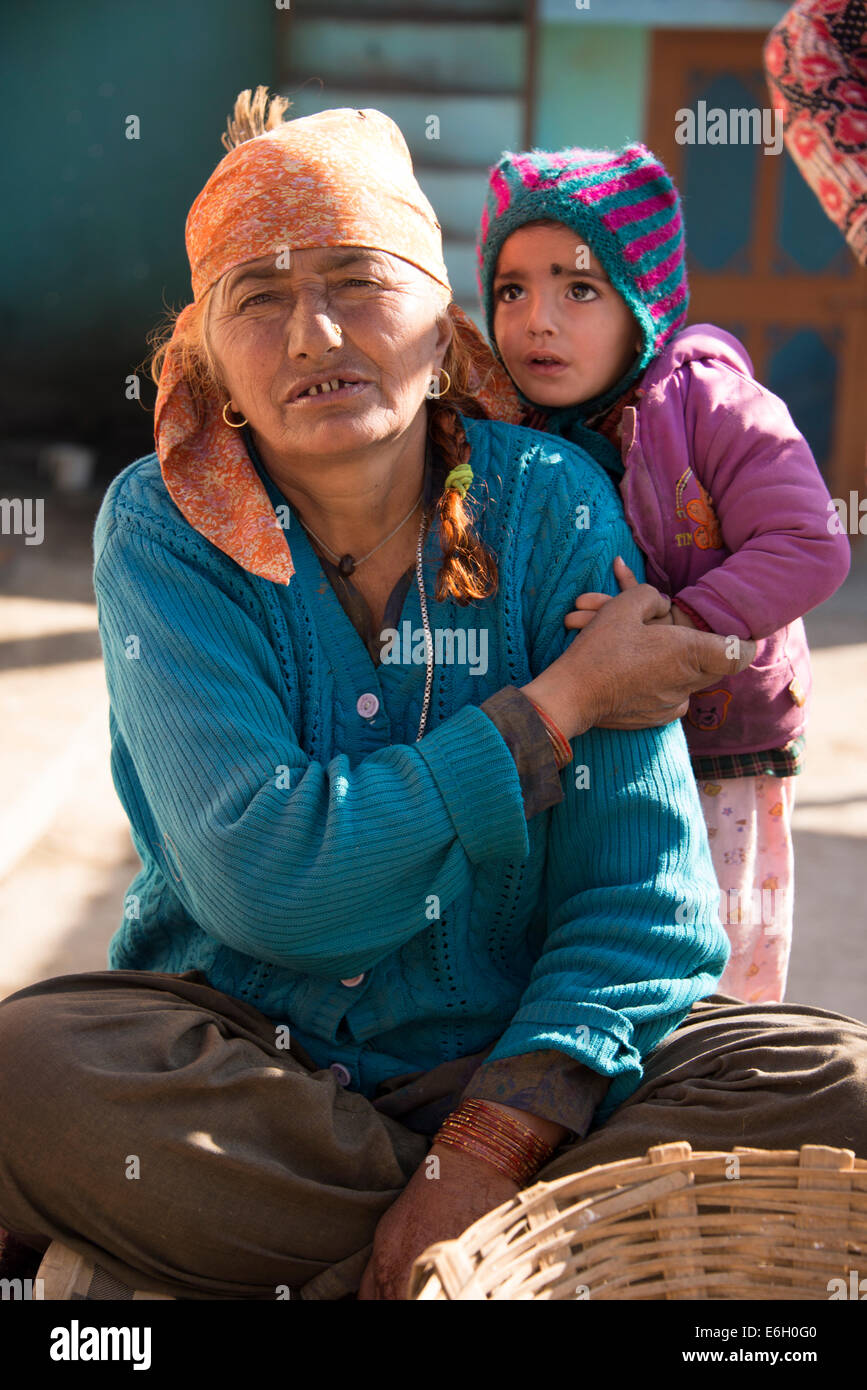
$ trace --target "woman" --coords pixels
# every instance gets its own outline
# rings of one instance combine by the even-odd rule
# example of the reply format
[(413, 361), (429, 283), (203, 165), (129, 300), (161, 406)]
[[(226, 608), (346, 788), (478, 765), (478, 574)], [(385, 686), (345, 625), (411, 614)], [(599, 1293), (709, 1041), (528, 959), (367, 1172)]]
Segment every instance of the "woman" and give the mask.
[[(439, 232), (396, 127), (377, 111), (340, 110), (283, 124), (262, 90), (239, 99), (227, 154), (192, 207), (186, 228), (194, 296), (157, 359), (156, 454), (129, 466), (109, 487), (95, 528), (95, 583), (111, 705), (112, 771), (143, 867), (131, 886), (107, 971), (59, 977), (18, 992), (1, 1004), (0, 1222), (35, 1249), (63, 1243), (79, 1261), (83, 1297), (126, 1287), (181, 1298), (403, 1298), (412, 1259), (535, 1180), (634, 1153), (665, 1137), (687, 1137), (698, 1147), (822, 1138), (867, 1150), (864, 1116), (867, 1028), (825, 1012), (708, 999), (728, 957), (710, 860), (679, 719), (690, 691), (741, 665), (714, 635), (667, 626), (668, 601), (629, 577), (642, 567), (611, 482), (576, 446), (477, 415), (498, 396), (473, 327), (451, 304)], [(563, 616), (583, 589), (613, 591), (616, 556), (624, 591), (568, 646)], [(820, 1099), (799, 1100), (802, 1067), (815, 1068)], [(62, 1164), (45, 1141), (63, 1134)]]

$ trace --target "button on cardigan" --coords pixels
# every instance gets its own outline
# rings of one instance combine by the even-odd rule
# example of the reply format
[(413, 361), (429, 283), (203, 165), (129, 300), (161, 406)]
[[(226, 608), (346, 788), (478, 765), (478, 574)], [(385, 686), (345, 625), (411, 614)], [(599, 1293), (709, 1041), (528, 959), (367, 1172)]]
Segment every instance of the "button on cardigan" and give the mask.
[[(424, 542), (425, 580), (431, 626), (467, 639), (470, 629), (489, 655), (484, 674), (455, 659), (436, 665), (428, 732), (416, 743), (425, 667), (411, 660), (376, 667), (337, 599), (301, 526), (288, 517), (294, 574), (286, 585), (249, 572), (190, 524), (171, 498), (154, 454), (129, 465), (109, 486), (96, 522), (94, 580), (110, 704), (112, 774), (143, 866), (131, 883), (109, 954), (109, 967), (203, 972), (214, 987), (248, 1001), (294, 1033), (319, 1066), (344, 1065), (353, 1088), (372, 1098), (383, 1079), (491, 1048), (488, 1061), (556, 1048), (611, 1081), (595, 1119), (601, 1121), (640, 1084), (643, 1057), (719, 982), (729, 954), (698, 796), (680, 723), (639, 731), (592, 729), (573, 741), (574, 763), (561, 774), (562, 801), (528, 821), (515, 759), (481, 702), (507, 685), (523, 686), (578, 639), (562, 622), (582, 590), (618, 591), (611, 564), (619, 552), (641, 580), (644, 568), (610, 479), (576, 445), (512, 425), (464, 418), (475, 476), (471, 491), (481, 535), (498, 557), (500, 583), (495, 597), (465, 607), (432, 599), (441, 548), (436, 523)], [(417, 593), (409, 588), (401, 616), (415, 631), (422, 625)], [(373, 719), (360, 719), (355, 702), (368, 691), (381, 701)], [(364, 982), (348, 992), (340, 980), (364, 973)]]
[[(464, 1098), (494, 1100), (560, 1124), (574, 1139), (585, 1136), (608, 1080), (559, 1050), (549, 1049), (488, 1062), (479, 1054), (471, 1079), (460, 1098), (457, 1092), (439, 1102), (444, 1118)], [(529, 819), (563, 798), (553, 750), (545, 726), (530, 700), (514, 686), (507, 686), (484, 701), (480, 708), (493, 720), (513, 756), (521, 784), (525, 817)], [(321, 567), (347, 615), (367, 649), (374, 666), (380, 666), (383, 647), (380, 633), (374, 632), (372, 615), (360, 588), (314, 545)], [(398, 630), (408, 588), (416, 582), (414, 562), (398, 579), (384, 606), (383, 629)], [(441, 492), (448, 469), (429, 436), (427, 445), (423, 497), (426, 505), (434, 504)], [(248, 425), (241, 432), (251, 459), (275, 509), (291, 505), (263, 463)], [(340, 983), (354, 987), (365, 978), (361, 975)], [(355, 706), (362, 712), (362, 702), (377, 697), (363, 694)]]
[[(543, 722), (529, 700), (514, 687), (506, 687), (483, 702), (480, 707), (494, 721), (512, 753), (521, 783), (525, 814), (527, 819), (563, 799), (554, 752)], [(344, 611), (366, 647), (374, 666), (379, 666), (384, 645), (379, 634), (374, 632), (372, 616), (361, 590), (314, 544), (320, 567), (329, 580)], [(383, 628), (399, 632), (403, 607), (409, 587), (417, 582), (414, 561), (398, 579), (384, 607)], [(423, 499), (426, 505), (433, 505), (442, 491), (447, 469), (432, 442), (428, 439), (424, 480)], [(248, 426), (244, 426), (242, 435), (250, 457), (275, 509), (291, 505), (263, 464)], [(358, 713), (365, 715), (371, 701), (378, 701), (376, 696), (366, 692), (356, 703)]]

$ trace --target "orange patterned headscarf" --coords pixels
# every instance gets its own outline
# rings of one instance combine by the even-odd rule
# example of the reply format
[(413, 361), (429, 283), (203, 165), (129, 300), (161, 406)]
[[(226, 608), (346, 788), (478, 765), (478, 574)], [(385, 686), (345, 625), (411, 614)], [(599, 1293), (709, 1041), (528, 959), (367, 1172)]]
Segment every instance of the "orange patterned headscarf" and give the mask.
[[(238, 145), (220, 162), (191, 207), (185, 228), (195, 304), (229, 270), (252, 259), (315, 247), (361, 246), (389, 253), (406, 260), (451, 290), (443, 257), (440, 224), (414, 176), (409, 150), (397, 125), (378, 110), (337, 109), (286, 122)], [(223, 400), (194, 398), (176, 344), (192, 305), (180, 314), (162, 366), (155, 412), (155, 442), (166, 488), (189, 523), (247, 570), (287, 585), (295, 570), (287, 541), (239, 432), (223, 421)], [(516, 418), (517, 403), (511, 383), (490, 353), (490, 370), (478, 379), (478, 400), (497, 418)], [(485, 343), (474, 324), (453, 302), (448, 309), (456, 334), (467, 337), (477, 359)]]

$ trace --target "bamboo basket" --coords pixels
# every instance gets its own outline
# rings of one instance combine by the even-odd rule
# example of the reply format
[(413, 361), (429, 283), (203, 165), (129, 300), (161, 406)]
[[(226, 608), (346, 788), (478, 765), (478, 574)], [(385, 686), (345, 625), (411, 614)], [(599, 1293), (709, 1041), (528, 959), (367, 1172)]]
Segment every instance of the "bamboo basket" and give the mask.
[[(649, 1148), (645, 1157), (606, 1164), (552, 1181), (540, 1181), (474, 1223), (457, 1239), (432, 1245), (414, 1262), (408, 1292), (410, 1300), (829, 1300), (833, 1288), (839, 1297), (856, 1297), (859, 1277), (867, 1276), (867, 1160), (856, 1159), (853, 1151), (806, 1143), (798, 1150), (764, 1150), (738, 1146), (730, 1152), (693, 1152), (688, 1142), (671, 1142)], [(831, 1279), (845, 1280), (846, 1294), (829, 1285)]]

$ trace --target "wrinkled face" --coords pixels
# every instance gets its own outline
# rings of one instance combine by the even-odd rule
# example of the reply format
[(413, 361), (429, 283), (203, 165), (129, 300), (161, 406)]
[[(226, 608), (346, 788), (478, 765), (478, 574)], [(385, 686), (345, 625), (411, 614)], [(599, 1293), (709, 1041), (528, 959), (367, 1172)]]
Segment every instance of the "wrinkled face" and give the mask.
[[(436, 377), (451, 335), (450, 320), (441, 318), (444, 301), (432, 279), (408, 263), (380, 251), (341, 247), (291, 251), (287, 267), (272, 256), (247, 262), (227, 273), (213, 289), (204, 327), (213, 362), (233, 407), (248, 419), (264, 458), (286, 461), (338, 456), (400, 437), (420, 415), (431, 378)], [(341, 383), (337, 390), (299, 396), (297, 388), (313, 376)]]
[(540, 226), (530, 224), (509, 235), (499, 253), (493, 287), (494, 311), (494, 335), (505, 365), (519, 389), (536, 404), (551, 409), (580, 404), (606, 392), (624, 375), (642, 346), (641, 331), (628, 306), (609, 281), (598, 260), (573, 230), (564, 226)]

